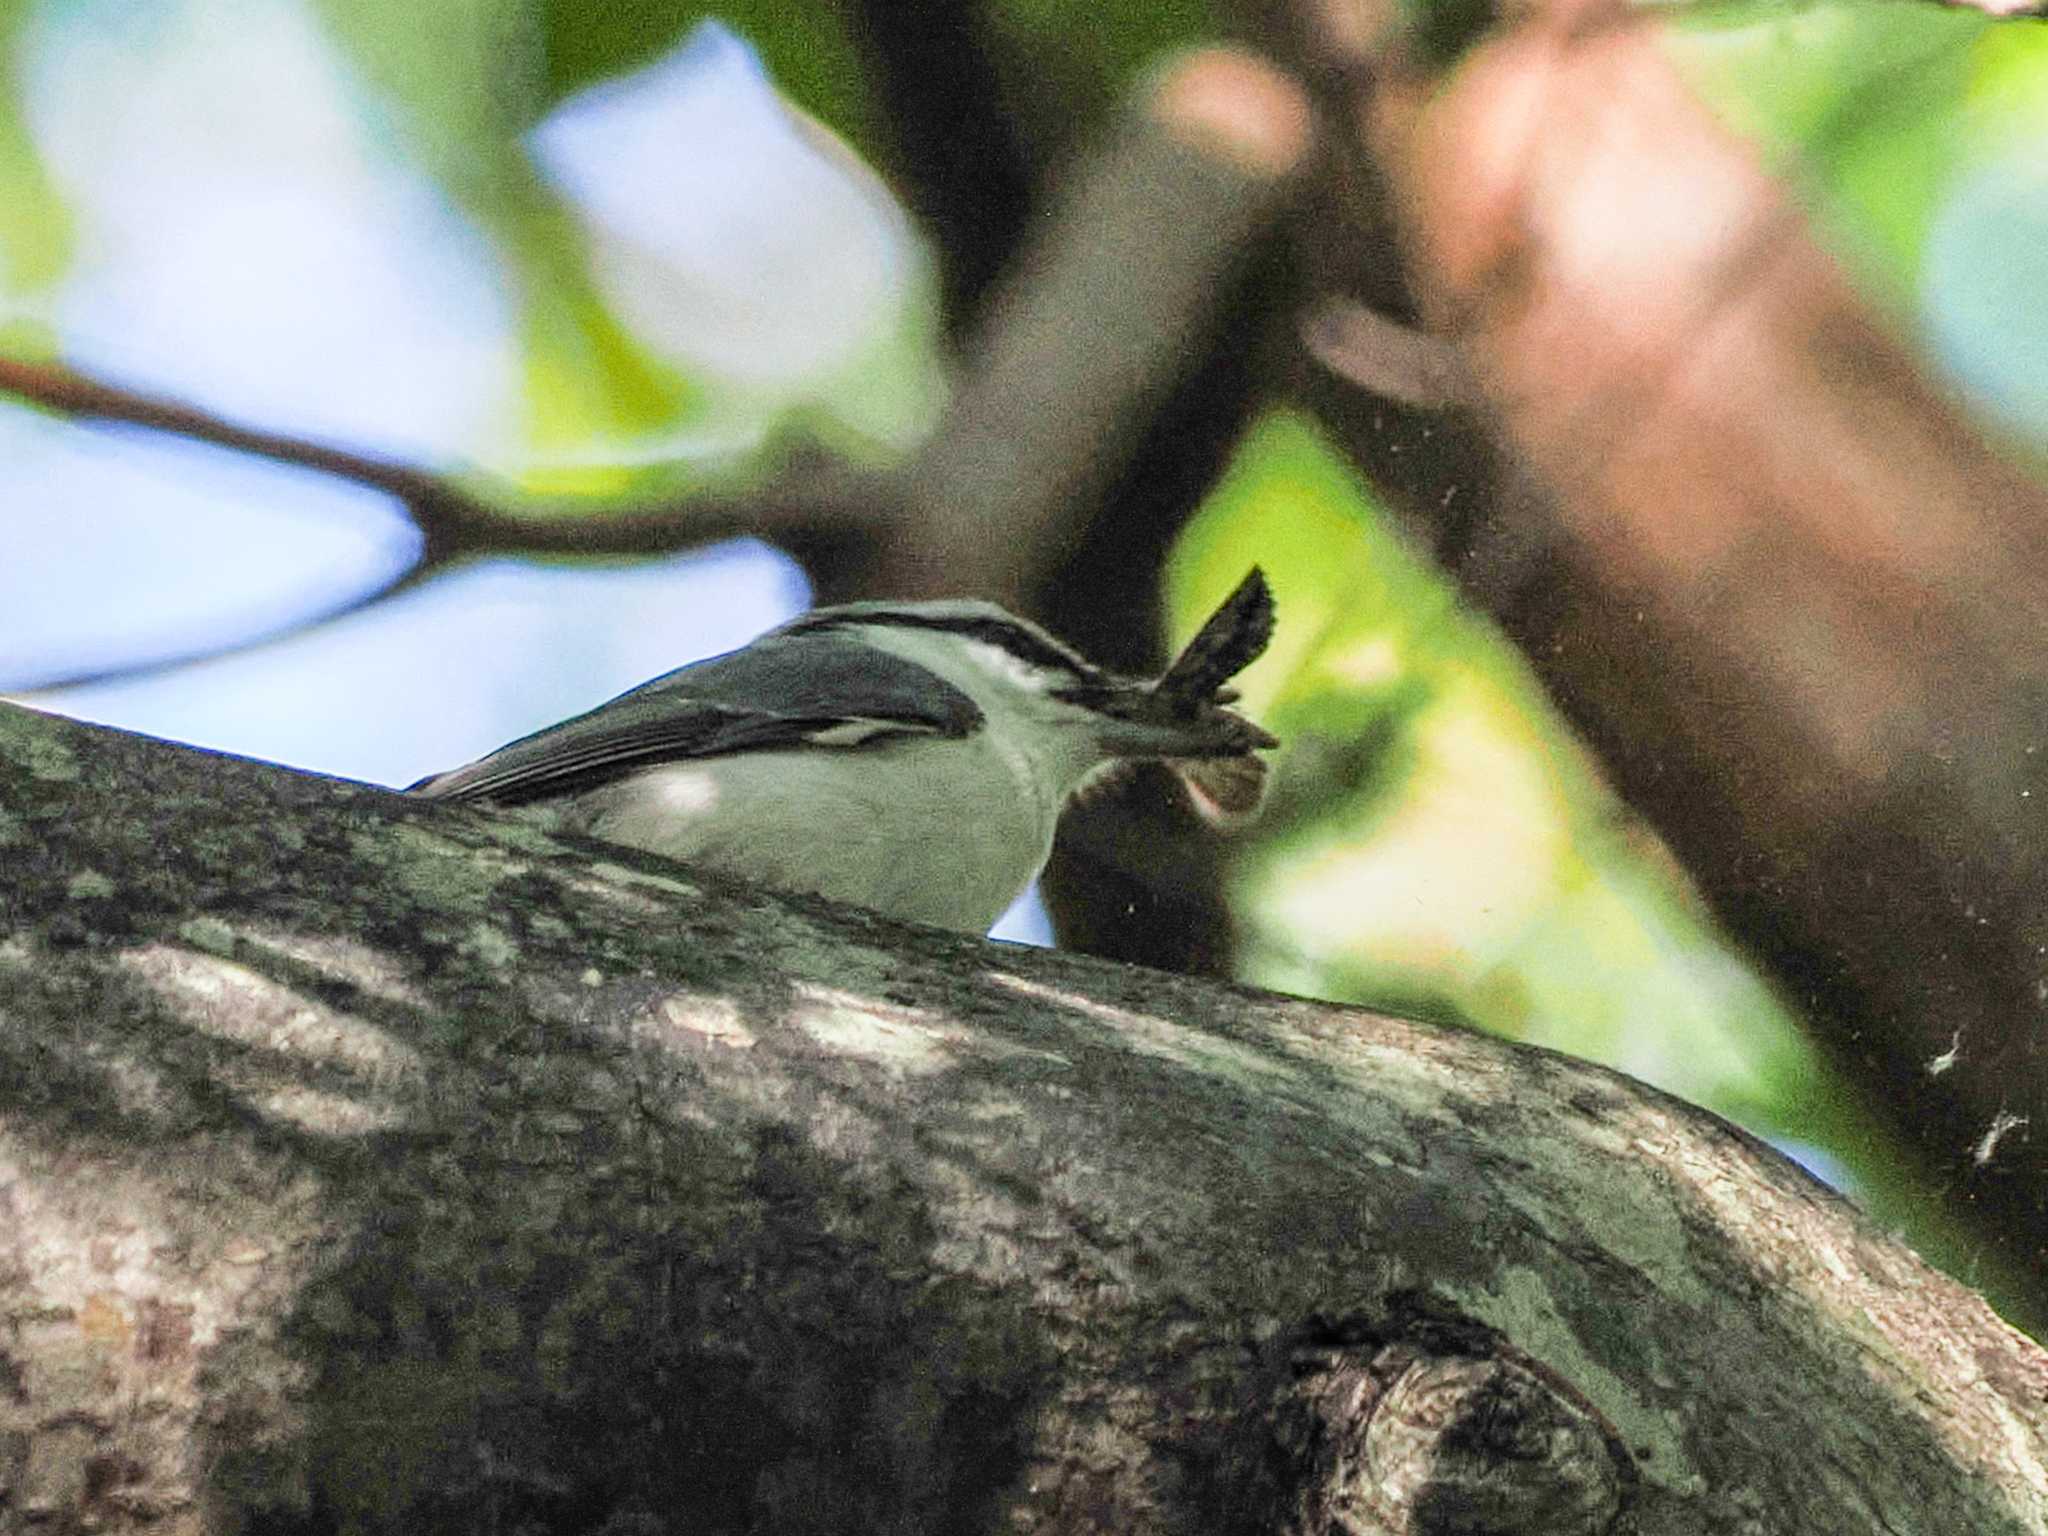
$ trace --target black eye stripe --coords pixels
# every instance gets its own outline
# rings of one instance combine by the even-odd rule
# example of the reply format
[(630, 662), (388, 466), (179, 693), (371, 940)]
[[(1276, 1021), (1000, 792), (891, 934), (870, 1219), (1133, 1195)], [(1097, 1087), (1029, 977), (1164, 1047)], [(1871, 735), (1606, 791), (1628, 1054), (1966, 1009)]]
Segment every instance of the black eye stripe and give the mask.
[(872, 614), (826, 614), (791, 626), (791, 631), (816, 632), (859, 625), (921, 629), (958, 634), (985, 643), (1035, 667), (1065, 671), (1089, 685), (1105, 682), (1105, 674), (1051, 638), (998, 618), (967, 615), (935, 615), (896, 611), (883, 616)]

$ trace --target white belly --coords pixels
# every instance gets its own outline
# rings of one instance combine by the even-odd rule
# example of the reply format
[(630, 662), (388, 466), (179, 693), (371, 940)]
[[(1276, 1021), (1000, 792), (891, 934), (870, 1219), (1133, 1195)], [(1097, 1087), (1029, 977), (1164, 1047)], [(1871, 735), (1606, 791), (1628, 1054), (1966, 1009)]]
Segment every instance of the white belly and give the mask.
[(1049, 853), (1058, 809), (1022, 766), (1004, 762), (978, 738), (965, 741), (916, 738), (853, 750), (755, 753), (665, 765), (586, 793), (551, 818), (560, 828), (715, 867), (776, 888), (807, 891), (877, 910), (900, 919), (984, 933), (1037, 874)]

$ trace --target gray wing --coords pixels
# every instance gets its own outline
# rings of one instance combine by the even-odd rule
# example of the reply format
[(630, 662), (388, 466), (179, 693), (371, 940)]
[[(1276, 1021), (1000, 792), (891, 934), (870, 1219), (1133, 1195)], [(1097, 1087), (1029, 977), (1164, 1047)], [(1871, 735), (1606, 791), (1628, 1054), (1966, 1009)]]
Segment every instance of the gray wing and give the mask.
[(967, 695), (923, 667), (829, 635), (765, 638), (744, 649), (676, 669), (585, 713), (512, 742), (472, 764), (419, 781), (408, 792), (436, 798), (514, 804), (578, 791), (660, 763), (796, 746), (808, 742), (846, 750), (908, 735), (966, 736), (980, 726), (983, 714)]

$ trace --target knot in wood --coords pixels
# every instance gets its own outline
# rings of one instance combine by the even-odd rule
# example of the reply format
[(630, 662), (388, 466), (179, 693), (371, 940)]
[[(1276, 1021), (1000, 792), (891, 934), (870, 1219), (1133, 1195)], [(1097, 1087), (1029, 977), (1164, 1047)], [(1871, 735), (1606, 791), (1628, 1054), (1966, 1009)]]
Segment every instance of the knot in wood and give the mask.
[(1300, 1449), (1311, 1459), (1291, 1530), (1305, 1536), (1600, 1536), (1615, 1531), (1634, 1477), (1625, 1453), (1596, 1410), (1533, 1362), (1483, 1354), (1437, 1354), (1405, 1341), (1369, 1350), (1335, 1350), (1297, 1379), (1298, 1401), (1312, 1420)]

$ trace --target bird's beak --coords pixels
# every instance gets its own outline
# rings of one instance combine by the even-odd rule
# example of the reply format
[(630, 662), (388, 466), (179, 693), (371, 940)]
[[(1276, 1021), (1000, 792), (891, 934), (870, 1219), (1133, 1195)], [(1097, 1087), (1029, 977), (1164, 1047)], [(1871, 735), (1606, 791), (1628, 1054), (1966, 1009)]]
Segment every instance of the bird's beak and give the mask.
[(1263, 802), (1267, 785), (1267, 763), (1255, 754), (1278, 745), (1276, 738), (1242, 715), (1217, 703), (1194, 704), (1160, 693), (1153, 684), (1122, 684), (1089, 700), (1098, 718), (1098, 739), (1104, 751), (1124, 759), (1162, 759), (1181, 784), (1193, 808), (1210, 823), (1228, 828), (1251, 817)]
[(1263, 801), (1267, 767), (1254, 753), (1279, 746), (1277, 739), (1244, 716), (1227, 707), (1240, 697), (1228, 681), (1264, 652), (1274, 627), (1274, 603), (1262, 573), (1255, 566), (1160, 677), (1147, 683), (1104, 675), (1100, 683), (1070, 696), (1096, 713), (1101, 748), (1115, 757), (1164, 759), (1182, 782), (1196, 810), (1211, 822), (1228, 825), (1252, 815)]
[(1097, 718), (1097, 738), (1105, 751), (1117, 757), (1179, 759), (1234, 757), (1277, 746), (1277, 739), (1244, 716), (1216, 701), (1194, 701), (1161, 692), (1154, 683), (1116, 679), (1082, 692), (1076, 689), (1065, 696), (1086, 706)]

